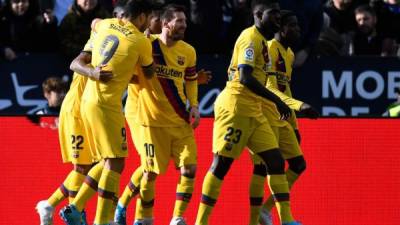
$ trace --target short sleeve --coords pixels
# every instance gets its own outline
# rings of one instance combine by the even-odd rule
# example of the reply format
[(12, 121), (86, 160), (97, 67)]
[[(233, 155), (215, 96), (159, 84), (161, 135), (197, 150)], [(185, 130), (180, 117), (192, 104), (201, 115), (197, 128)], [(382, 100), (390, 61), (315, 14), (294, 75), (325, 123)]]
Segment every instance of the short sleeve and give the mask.
[(96, 35), (96, 32), (92, 31), (91, 32), (90, 37), (88, 41), (86, 43), (82, 51), (85, 52), (92, 52), (93, 46), (93, 41)]
[(252, 41), (250, 37), (243, 37), (238, 43), (237, 47), (237, 51), (238, 67), (241, 68), (239, 67), (249, 66), (253, 68), (255, 67), (257, 50), (254, 40), (253, 39)]
[(197, 61), (196, 53), (193, 47), (188, 50), (190, 51), (189, 54), (188, 65), (185, 70), (185, 80), (189, 81), (198, 79), (197, 78), (196, 67), (196, 59)]

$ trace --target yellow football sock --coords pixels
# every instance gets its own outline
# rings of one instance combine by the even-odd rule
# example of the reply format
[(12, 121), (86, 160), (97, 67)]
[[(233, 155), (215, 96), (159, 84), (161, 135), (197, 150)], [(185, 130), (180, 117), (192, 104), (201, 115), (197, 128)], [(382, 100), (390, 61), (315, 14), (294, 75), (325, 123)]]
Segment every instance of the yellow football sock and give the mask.
[(253, 174), (251, 179), (249, 191), (250, 191), (250, 213), (249, 224), (252, 225), (258, 225), (259, 223), (260, 212), (263, 200), (264, 194), (264, 188), (266, 177), (254, 174)]
[(176, 217), (182, 217), (184, 213), (187, 208), (188, 204), (190, 201), (194, 188), (194, 178), (190, 178), (183, 175), (181, 175), (177, 186), (176, 195), (176, 199), (175, 204), (174, 211), (173, 215)]
[(202, 189), (202, 193), (201, 200), (198, 211), (195, 225), (207, 225), (208, 223), (208, 219), (219, 195), (222, 182), (223, 181), (219, 179), (210, 172), (207, 172), (206, 176), (204, 179)]
[(85, 175), (80, 173), (77, 171), (74, 170), (70, 172), (72, 174), (69, 180), (68, 188), (69, 192), (69, 203), (72, 203), (80, 188), (85, 178)]
[(77, 209), (77, 210), (81, 212), (84, 208), (87, 202), (97, 191), (98, 187), (98, 183), (100, 179), (104, 166), (104, 162), (100, 162), (94, 166), (88, 173), (88, 174), (85, 179), (75, 198), (71, 204), (75, 205)]
[(285, 174), (279, 174), (275, 175), (269, 175), (267, 176), (270, 189), (271, 192), (274, 198), (276, 207), (277, 207), (277, 211), (281, 221), (281, 223), (294, 221), (291, 212), (290, 207), (289, 192), (289, 188), (286, 176)]
[(115, 212), (113, 211), (117, 194), (119, 188), (120, 174), (117, 172), (104, 168), (101, 177), (99, 181), (98, 190), (98, 197), (96, 213), (95, 220), (94, 224), (108, 224), (112, 214)]
[(118, 202), (121, 206), (126, 207), (128, 206), (132, 198), (138, 194), (139, 192), (140, 182), (143, 175), (143, 171), (141, 167), (138, 167), (134, 172), (131, 177), (129, 184), (125, 187), (124, 191)]
[(69, 193), (68, 186), (71, 179), (74, 175), (74, 170), (72, 170), (67, 176), (64, 181), (60, 186), (50, 197), (47, 201), (52, 207), (56, 207), (58, 204), (69, 196)]
[(153, 215), (154, 198), (155, 192), (155, 180), (151, 181), (145, 180), (147, 179), (142, 179), (140, 183), (140, 198), (137, 199), (136, 204), (135, 219), (153, 218)]
[[(289, 189), (291, 189), (294, 183), (295, 183), (299, 176), (298, 174), (289, 169), (286, 172), (287, 182), (288, 180)], [(275, 204), (274, 200), (272, 196), (269, 196), (269, 197), (265, 202), (263, 206), (266, 210), (271, 211)]]

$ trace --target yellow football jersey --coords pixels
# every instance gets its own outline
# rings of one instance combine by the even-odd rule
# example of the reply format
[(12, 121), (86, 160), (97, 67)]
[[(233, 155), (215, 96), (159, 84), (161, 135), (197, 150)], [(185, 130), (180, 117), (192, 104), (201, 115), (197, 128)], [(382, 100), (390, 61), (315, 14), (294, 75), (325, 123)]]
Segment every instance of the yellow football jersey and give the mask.
[[(288, 121), (294, 128), (297, 128), (297, 123), (295, 114), (294, 110), (298, 111), (303, 103), (300, 101), (293, 98), (291, 92), (290, 88), (290, 84), (293, 66), (294, 58), (294, 53), (290, 48), (286, 48), (281, 45), (277, 40), (274, 39), (268, 42), (270, 59), (271, 63), (270, 67), (267, 73), (268, 74), (266, 87), (275, 94), (292, 109), (292, 114)], [(271, 125), (284, 125), (279, 119), (280, 115), (276, 108), (275, 104), (269, 101), (263, 101), (263, 111), (264, 113), (270, 121)]]
[(262, 85), (266, 85), (266, 74), (268, 66), (270, 62), (268, 54), (268, 50), (267, 41), (254, 25), (251, 27), (246, 29), (241, 33), (236, 42), (228, 71), (229, 79), (224, 91), (227, 94), (223, 95), (224, 100), (218, 101), (222, 104), (221, 106), (230, 111), (234, 111), (239, 114), (244, 116), (255, 117), (262, 115), (261, 102), (262, 97), (256, 94), (240, 83), (239, 68), (247, 66), (253, 68), (252, 74)]
[(157, 35), (152, 36), (153, 57), (156, 67), (156, 76), (149, 80), (139, 78), (141, 88), (138, 101), (138, 107), (137, 122), (145, 126), (162, 127), (170, 127), (183, 126), (189, 123), (189, 113), (186, 106), (188, 101), (190, 106), (197, 106), (198, 102), (197, 98), (198, 92), (196, 66), (196, 53), (194, 47), (183, 41), (179, 41), (171, 47), (164, 45)]
[(135, 82), (131, 81), (131, 82), (128, 86), (127, 93), (127, 97), (125, 107), (125, 117), (127, 118), (135, 120), (137, 111), (137, 104), (140, 87), (139, 88), (138, 77), (143, 75), (139, 74), (140, 72), (141, 74), (141, 68), (137, 67), (135, 68), (134, 77), (131, 79)]
[(89, 79), (86, 86), (83, 96), (84, 100), (86, 101), (114, 111), (122, 111), (122, 103), (121, 98), (129, 83), (134, 73), (136, 65), (145, 66), (151, 65), (153, 61), (152, 56), (152, 49), (151, 44), (147, 37), (136, 28), (133, 24), (128, 21), (127, 22), (114, 18), (112, 19), (105, 19), (97, 23), (96, 28), (97, 35), (93, 42), (92, 61), (92, 66), (107, 65), (104, 69), (112, 71), (114, 76), (109, 82), (104, 83)]
[[(89, 79), (85, 76), (75, 73), (73, 74), (73, 79), (71, 83), (70, 88), (63, 101), (61, 109), (63, 111), (71, 112), (74, 116), (79, 117), (80, 117), (80, 108), (81, 98), (86, 85), (87, 79)], [(93, 40), (95, 37), (95, 32), (91, 32), (90, 38), (87, 42), (84, 47), (83, 52), (87, 52), (90, 53), (92, 52)]]

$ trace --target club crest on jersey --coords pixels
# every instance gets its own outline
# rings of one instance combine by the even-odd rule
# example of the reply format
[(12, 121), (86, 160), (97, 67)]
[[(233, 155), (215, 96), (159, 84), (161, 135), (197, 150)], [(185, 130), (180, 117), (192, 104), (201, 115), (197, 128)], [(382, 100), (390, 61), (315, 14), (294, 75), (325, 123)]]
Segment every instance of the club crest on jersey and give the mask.
[(73, 151), (73, 155), (72, 153), (73, 158), (77, 158), (75, 159), (79, 158), (79, 151)]
[(231, 151), (233, 147), (233, 144), (229, 142), (225, 144), (225, 148), (227, 151)]
[(184, 65), (185, 61), (185, 58), (182, 56), (177, 56), (177, 63), (180, 65)]
[(124, 151), (125, 151), (129, 148), (127, 148), (127, 143), (122, 143), (121, 145), (121, 149)]
[(251, 47), (247, 48), (246, 48), (244, 52), (245, 53), (244, 55), (244, 59), (247, 61), (254, 61), (254, 49)]
[(154, 162), (152, 158), (151, 160), (150, 158), (146, 160), (148, 162), (146, 162), (148, 166), (153, 167), (154, 166)]

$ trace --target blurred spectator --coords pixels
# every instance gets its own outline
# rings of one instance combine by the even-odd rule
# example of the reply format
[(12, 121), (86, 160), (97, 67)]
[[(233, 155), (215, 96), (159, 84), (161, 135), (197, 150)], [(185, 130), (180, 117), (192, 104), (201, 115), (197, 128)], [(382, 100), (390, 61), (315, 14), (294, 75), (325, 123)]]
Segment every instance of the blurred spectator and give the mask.
[(400, 0), (372, 0), (371, 4), (375, 11), (378, 19), (377, 24), (377, 30), (385, 34), (385, 36), (395, 39), (400, 44)]
[(329, 16), (330, 20), (330, 27), (338, 33), (341, 34), (346, 33), (348, 32), (356, 29), (356, 23), (354, 19), (354, 13), (353, 0), (332, 0), (328, 1), (324, 8), (324, 12)]
[(49, 52), (58, 50), (57, 24), (56, 19), (51, 13), (46, 12), (42, 14), (39, 13), (38, 6), (34, 0), (7, 0), (6, 5), (0, 17), (0, 55), (8, 60), (14, 60), (19, 52)]
[(250, 5), (251, 1), (241, 0), (226, 0), (222, 2), (222, 6), (223, 20), (222, 29), (220, 32), (223, 48), (223, 52), (230, 55), (232, 50), (233, 50), (234, 44), (237, 38), (244, 29), (250, 27), (253, 23), (253, 14)]
[[(54, 12), (55, 16), (56, 16), (58, 21), (58, 25), (59, 25), (67, 13), (68, 13), (74, 2), (74, 0), (39, 0), (39, 4), (41, 11), (50, 11)], [(113, 11), (114, 5), (116, 5), (116, 1), (114, 0), (99, 0), (99, 4), (104, 8), (111, 14)]]
[(330, 56), (339, 56), (343, 55), (342, 51), (344, 44), (342, 36), (339, 35), (336, 31), (331, 28), (327, 27), (323, 32), (322, 31), (317, 42), (311, 54), (312, 55), (317, 57)]
[(48, 102), (45, 108), (41, 109), (35, 113), (38, 115), (58, 115), (60, 110), (61, 105), (66, 93), (67, 88), (66, 84), (61, 78), (57, 77), (48, 77), (42, 84), (43, 93)]
[(323, 15), (322, 0), (279, 0), (281, 9), (289, 10), (294, 12), (297, 16), (302, 33), (301, 39), (298, 46), (294, 49), (296, 52), (296, 58), (294, 64), (295, 67), (302, 66), (307, 59), (311, 51), (314, 47), (317, 41), (320, 34), (323, 22)]
[(372, 55), (391, 56), (396, 54), (396, 48), (394, 39), (386, 37), (383, 32), (378, 32), (376, 26), (377, 22), (377, 18), (374, 10), (368, 5), (362, 5), (357, 7), (355, 11), (355, 18), (357, 25), (357, 30), (353, 38), (350, 50), (350, 55)]
[(190, 44), (194, 46), (198, 53), (215, 53), (220, 52), (222, 48), (221, 43), (220, 35), (222, 24), (222, 10), (221, 6), (220, 1), (216, 0), (190, 0), (190, 14), (186, 14), (189, 19), (186, 33), (186, 39)]
[(70, 10), (61, 23), (60, 30), (61, 50), (68, 60), (72, 60), (75, 56), (79, 54), (82, 48), (88, 39), (90, 35), (91, 25), (92, 20), (96, 18), (106, 18), (111, 15), (99, 4), (98, 5), (98, 0), (75, 0)]
[(396, 91), (397, 97), (397, 101), (389, 105), (386, 112), (382, 114), (384, 115), (382, 116), (393, 117), (400, 117), (400, 88), (396, 88), (395, 93)]
[(53, 12), (57, 19), (59, 25), (63, 18), (67, 13), (73, 2), (73, 0), (39, 0), (39, 7), (41, 11), (49, 11)]
[[(340, 38), (342, 43), (338, 53), (340, 55), (348, 55), (349, 50), (351, 41), (353, 36), (353, 32), (355, 31), (357, 26), (354, 17), (354, 12), (355, 4), (354, 0), (329, 0), (324, 7), (324, 11), (329, 18), (329, 27), (333, 30), (329, 30), (329, 34), (334, 36)], [(323, 31), (321, 35), (324, 37), (328, 37), (326, 31)]]

